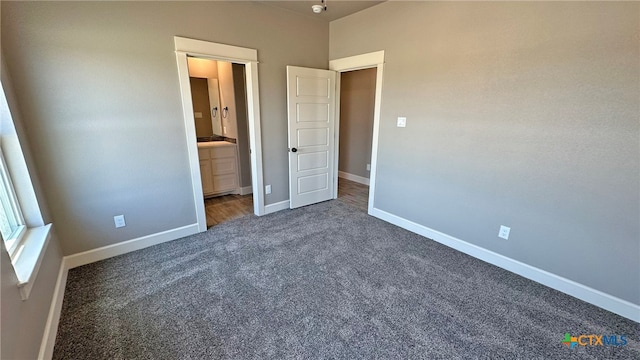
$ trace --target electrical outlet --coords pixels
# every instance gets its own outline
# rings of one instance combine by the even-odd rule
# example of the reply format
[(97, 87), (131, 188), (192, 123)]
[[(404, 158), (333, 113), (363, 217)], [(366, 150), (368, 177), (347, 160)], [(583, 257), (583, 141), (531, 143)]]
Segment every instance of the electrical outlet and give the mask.
[(398, 117), (397, 120), (397, 127), (406, 127), (406, 123), (407, 119), (406, 117)]
[(124, 215), (116, 215), (118, 216), (114, 216), (114, 221), (116, 229), (117, 228), (125, 227), (126, 225)]
[(371, 164), (367, 164), (366, 166), (366, 170), (369, 171), (371, 171)]
[(508, 240), (510, 232), (510, 227), (504, 226), (501, 225), (500, 228), (498, 235), (501, 238)]
[(272, 188), (271, 190), (271, 185), (266, 185), (265, 188), (265, 193), (267, 194), (271, 194)]

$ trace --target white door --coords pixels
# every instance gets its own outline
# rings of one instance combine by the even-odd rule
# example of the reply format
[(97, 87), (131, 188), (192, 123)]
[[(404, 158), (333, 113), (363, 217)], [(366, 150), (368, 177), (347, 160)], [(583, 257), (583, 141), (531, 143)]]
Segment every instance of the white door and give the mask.
[(335, 92), (336, 72), (325, 70), (287, 66), (288, 139), (289, 157), (290, 208), (295, 208), (323, 201), (332, 199), (334, 194), (334, 164), (335, 158), (334, 137), (335, 103)]

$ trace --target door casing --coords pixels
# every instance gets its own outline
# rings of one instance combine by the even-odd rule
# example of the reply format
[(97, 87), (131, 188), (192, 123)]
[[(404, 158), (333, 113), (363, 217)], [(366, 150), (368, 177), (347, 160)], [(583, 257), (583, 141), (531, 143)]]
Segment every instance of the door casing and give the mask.
[(344, 72), (372, 68), (377, 68), (375, 89), (374, 112), (373, 131), (370, 180), (368, 206), (368, 214), (371, 215), (374, 207), (376, 177), (377, 169), (377, 155), (379, 134), (380, 116), (384, 62), (384, 50), (380, 51), (332, 60), (329, 62), (329, 69), (338, 72), (336, 79), (336, 98), (334, 130), (335, 137), (334, 146), (335, 146), (334, 177), (334, 200), (338, 195), (338, 171), (339, 145), (340, 111), (340, 74)]
[[(260, 216), (265, 214), (263, 168), (260, 117), (257, 50), (175, 36), (174, 41), (182, 101), (188, 153), (196, 215), (199, 231), (206, 231), (206, 219), (200, 174), (195, 127), (192, 117), (193, 111), (187, 62), (187, 56), (191, 56), (244, 64), (246, 72), (247, 104), (251, 161), (252, 183), (254, 214)], [(372, 213), (374, 207), (380, 115), (384, 61), (384, 50), (354, 56), (330, 60), (329, 69), (339, 73), (377, 67), (374, 113), (370, 183), (368, 206), (368, 214)], [(335, 133), (334, 154), (336, 160), (339, 155), (339, 124), (340, 76), (336, 77)], [(334, 198), (337, 198), (338, 161), (334, 160)]]
[(257, 50), (175, 36), (174, 39), (183, 110), (183, 115), (185, 127), (195, 209), (199, 231), (206, 231), (206, 218), (200, 173), (195, 125), (193, 118), (193, 107), (189, 82), (189, 75), (187, 61), (187, 56), (237, 63), (245, 65), (246, 75), (246, 88), (250, 151), (254, 213), (259, 216), (265, 215), (263, 176), (259, 97)]

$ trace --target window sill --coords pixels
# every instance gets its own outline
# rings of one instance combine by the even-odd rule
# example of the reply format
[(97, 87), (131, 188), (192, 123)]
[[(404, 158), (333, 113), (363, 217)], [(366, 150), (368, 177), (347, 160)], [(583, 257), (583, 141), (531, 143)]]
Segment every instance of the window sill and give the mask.
[(38, 271), (46, 250), (50, 238), (52, 224), (38, 227), (28, 228), (25, 233), (22, 248), (17, 258), (12, 263), (18, 279), (18, 286), (20, 289), (22, 300), (27, 300), (37, 276)]

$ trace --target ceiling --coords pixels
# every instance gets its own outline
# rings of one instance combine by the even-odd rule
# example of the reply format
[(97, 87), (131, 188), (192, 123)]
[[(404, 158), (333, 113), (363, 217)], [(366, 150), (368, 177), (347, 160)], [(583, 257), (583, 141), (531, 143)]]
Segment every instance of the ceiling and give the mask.
[(384, 2), (385, 1), (361, 1), (339, 0), (327, 0), (327, 10), (319, 14), (314, 14), (311, 8), (313, 4), (321, 4), (321, 0), (287, 1), (271, 1), (267, 0), (258, 2), (269, 5), (288, 10), (303, 15), (324, 20), (328, 22), (344, 17), (365, 9)]

